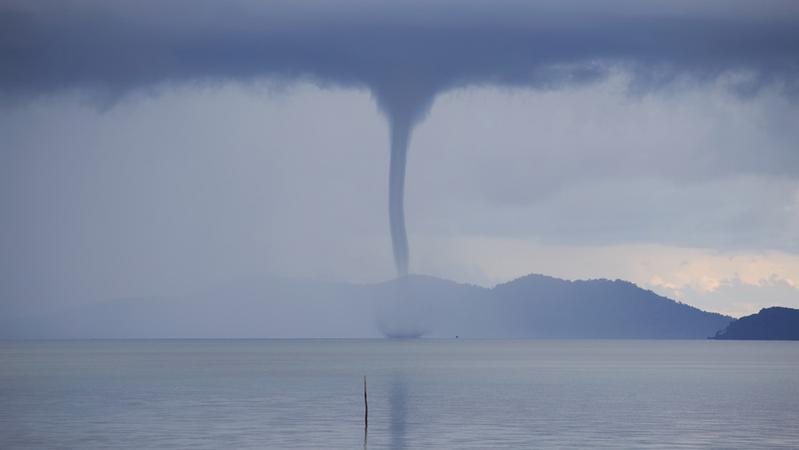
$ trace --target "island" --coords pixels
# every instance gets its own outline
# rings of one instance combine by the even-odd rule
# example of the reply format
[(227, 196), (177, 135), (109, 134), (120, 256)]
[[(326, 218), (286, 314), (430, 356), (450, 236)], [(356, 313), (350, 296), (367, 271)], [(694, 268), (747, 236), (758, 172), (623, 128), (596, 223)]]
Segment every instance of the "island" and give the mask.
[(762, 309), (756, 314), (746, 316), (732, 322), (724, 329), (718, 332), (712, 339), (735, 340), (799, 340), (799, 309), (780, 307), (770, 307)]

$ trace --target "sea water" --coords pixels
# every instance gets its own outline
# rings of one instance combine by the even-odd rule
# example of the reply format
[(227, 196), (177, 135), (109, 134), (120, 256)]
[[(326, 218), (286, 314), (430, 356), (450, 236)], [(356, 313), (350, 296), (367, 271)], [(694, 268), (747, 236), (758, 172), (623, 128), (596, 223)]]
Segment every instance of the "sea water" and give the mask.
[[(799, 343), (720, 341), (501, 341), (450, 340), (234, 340), (0, 341), (0, 449), (292, 449), (360, 449), (693, 448), (799, 448)], [(368, 387), (368, 429), (364, 429), (363, 375)]]

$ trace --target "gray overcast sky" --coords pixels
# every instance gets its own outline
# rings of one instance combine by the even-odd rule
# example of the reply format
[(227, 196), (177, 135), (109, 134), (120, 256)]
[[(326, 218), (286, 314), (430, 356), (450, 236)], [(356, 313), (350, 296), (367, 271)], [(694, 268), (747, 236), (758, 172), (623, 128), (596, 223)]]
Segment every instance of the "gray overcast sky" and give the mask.
[(387, 217), (388, 129), (386, 121), (409, 114), (417, 124), (412, 137), (407, 170), (406, 203), (412, 271), (488, 285), (534, 271), (568, 278), (621, 277), (702, 308), (739, 315), (773, 304), (799, 307), (799, 109), (796, 96), (799, 47), (798, 8), (791, 2), (604, 2), (589, 12), (570, 3), (410, 3), (397, 4), (347, 1), (334, 9), (325, 2), (168, 2), (5, 2), (0, 8), (0, 135), (4, 136), (0, 152), (0, 297), (4, 311), (33, 311), (121, 296), (170, 295), (267, 273), (348, 281), (376, 281), (394, 276)]

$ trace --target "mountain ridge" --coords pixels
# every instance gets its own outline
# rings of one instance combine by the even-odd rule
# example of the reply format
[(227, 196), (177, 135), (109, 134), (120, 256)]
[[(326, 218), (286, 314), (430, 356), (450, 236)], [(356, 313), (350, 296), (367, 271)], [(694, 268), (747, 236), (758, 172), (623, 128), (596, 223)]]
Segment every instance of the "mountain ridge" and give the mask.
[(496, 338), (706, 339), (728, 325), (734, 319), (717, 313), (707, 312), (662, 296), (624, 280), (566, 280), (539, 274), (530, 274), (489, 288), (423, 275), (410, 275), (377, 283), (357, 284), (270, 277), (242, 283), (232, 283), (183, 297), (114, 300), (4, 324), (0, 337), (91, 338), (179, 338), (346, 337), (410, 336)]

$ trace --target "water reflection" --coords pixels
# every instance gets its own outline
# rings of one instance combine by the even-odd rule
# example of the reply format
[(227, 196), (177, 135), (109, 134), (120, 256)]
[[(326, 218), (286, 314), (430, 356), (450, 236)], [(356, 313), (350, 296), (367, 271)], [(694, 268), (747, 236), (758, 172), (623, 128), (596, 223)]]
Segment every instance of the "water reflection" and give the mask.
[(401, 450), (407, 448), (407, 408), (408, 396), (407, 381), (403, 375), (394, 375), (389, 382), (389, 396), (388, 396), (390, 420), (389, 428), (390, 438), (390, 448), (393, 450)]

